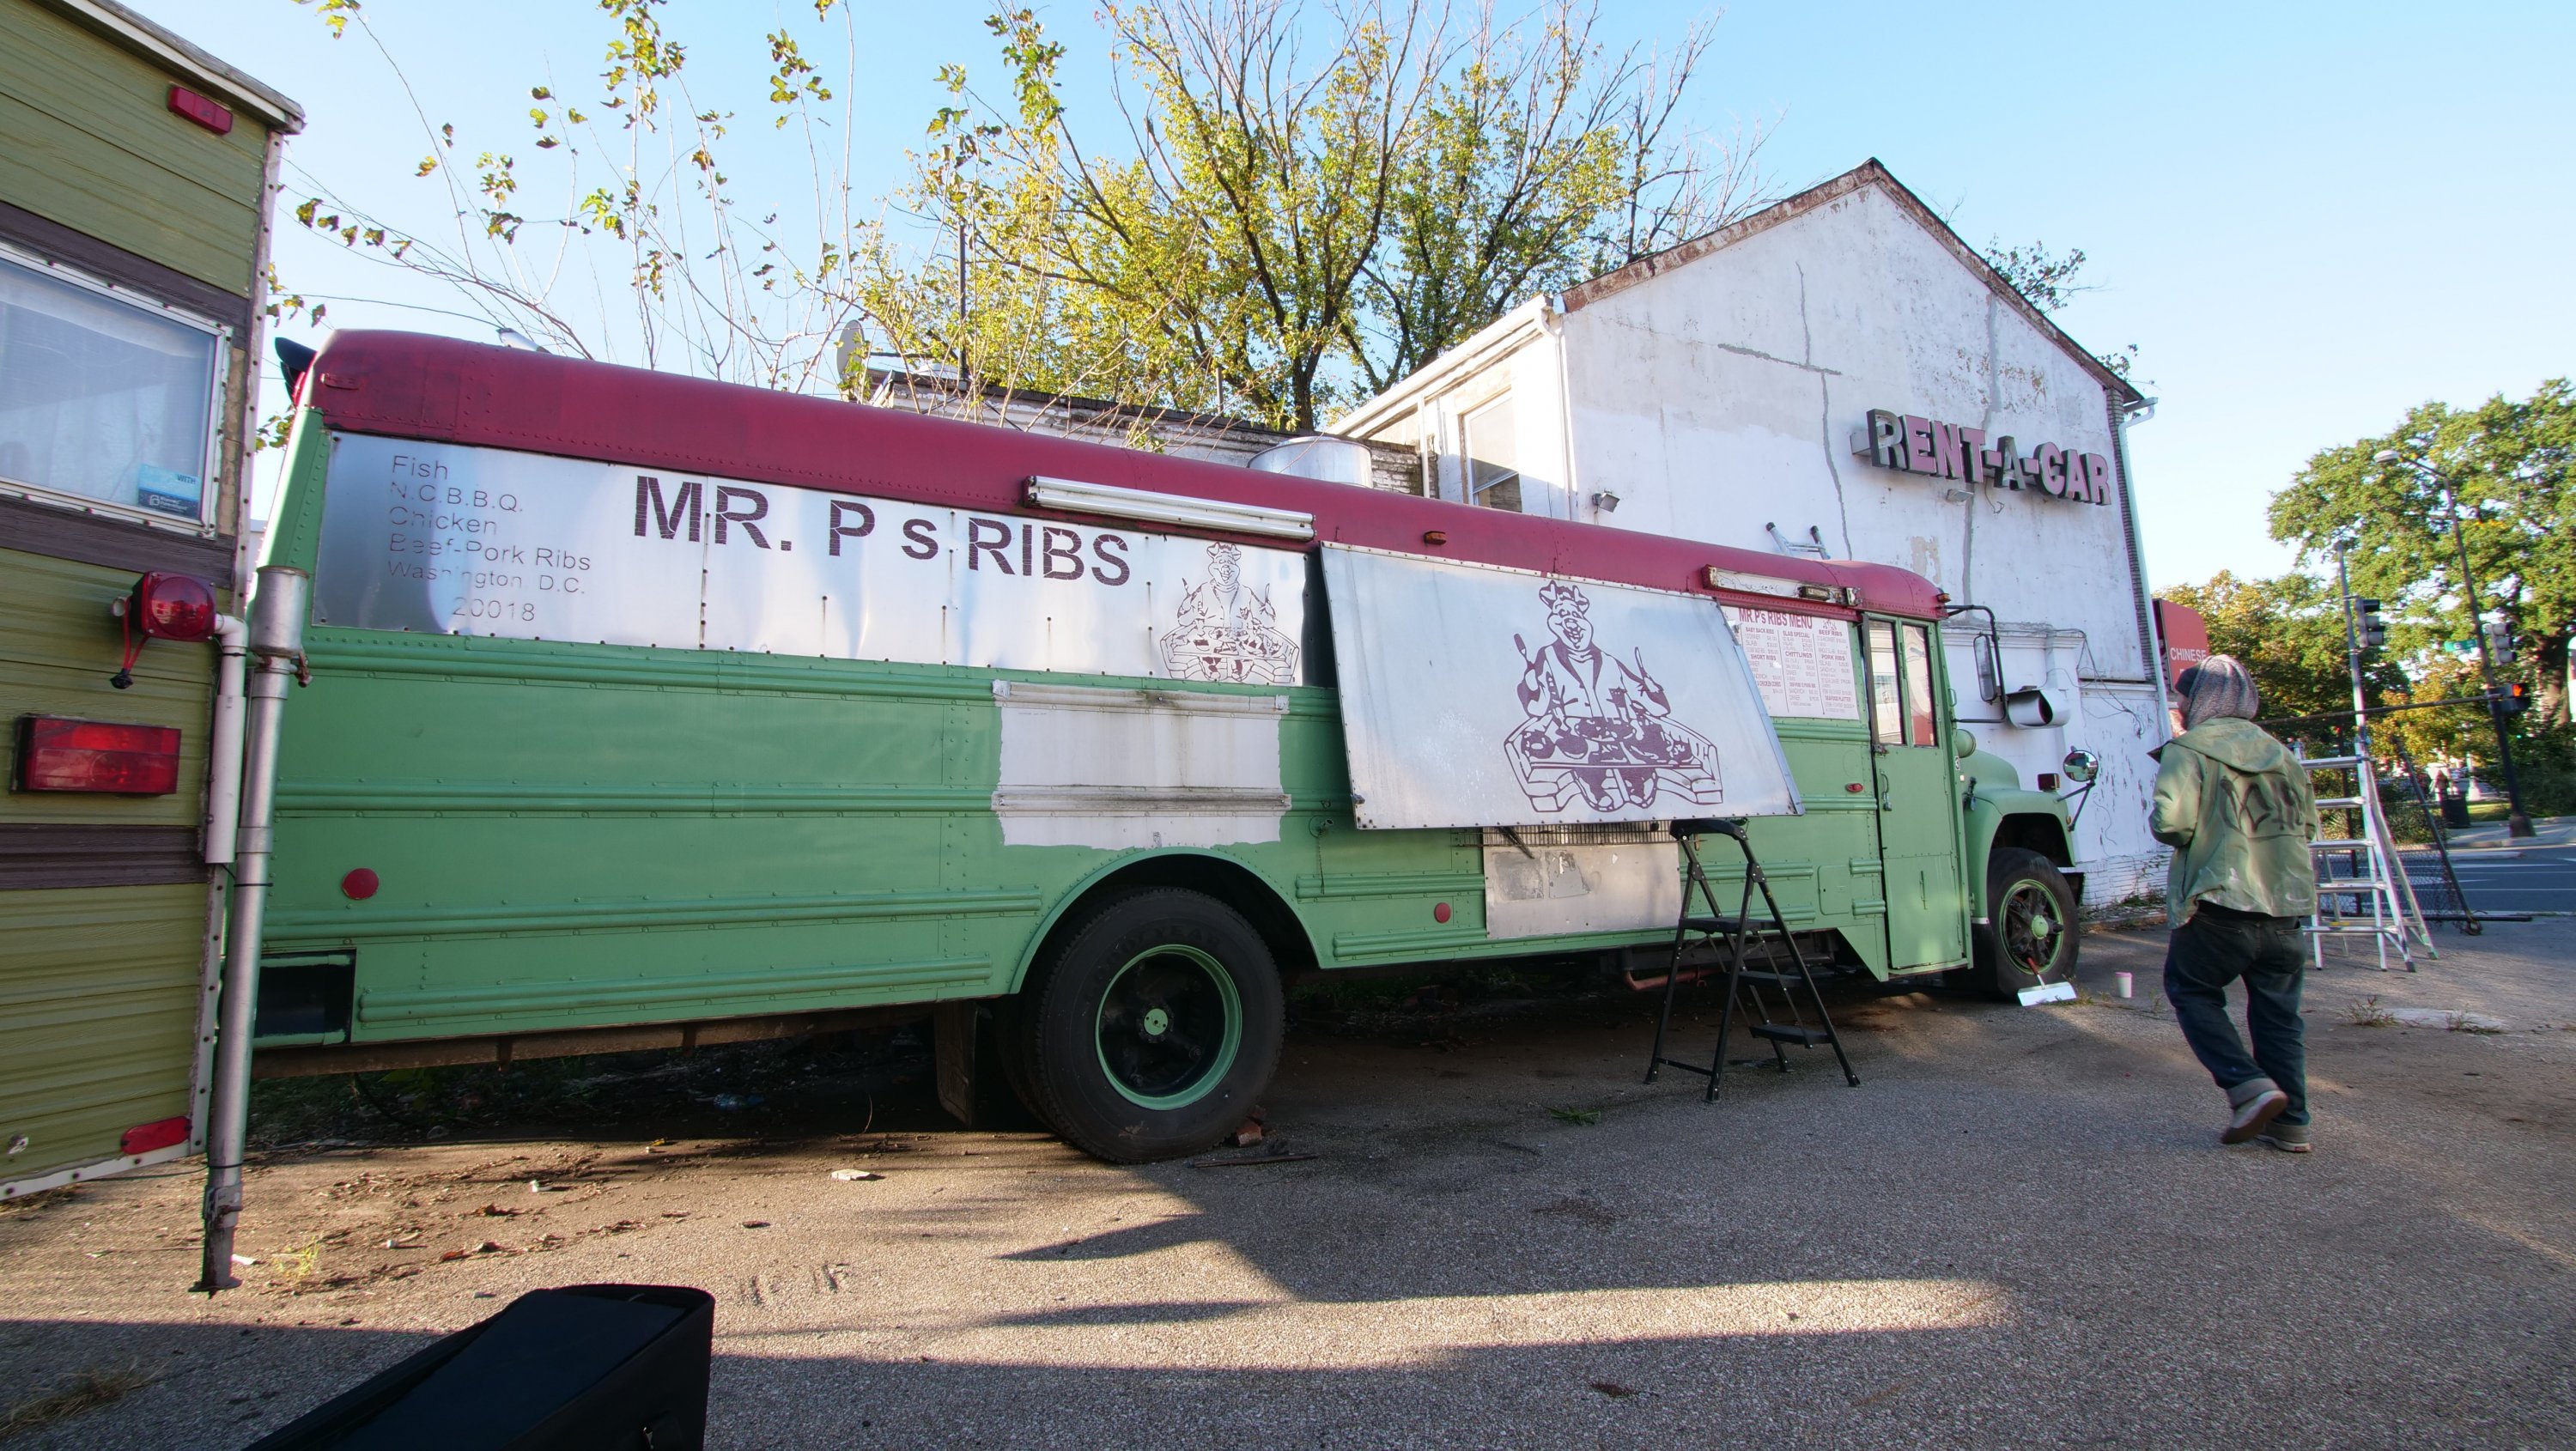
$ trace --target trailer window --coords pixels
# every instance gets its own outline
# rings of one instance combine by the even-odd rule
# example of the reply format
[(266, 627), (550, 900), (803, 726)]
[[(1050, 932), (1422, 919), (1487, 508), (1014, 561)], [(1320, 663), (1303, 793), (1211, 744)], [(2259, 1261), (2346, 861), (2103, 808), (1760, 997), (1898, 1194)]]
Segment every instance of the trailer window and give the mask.
[(1932, 669), (1928, 627), (1915, 624), (1904, 625), (1904, 684), (1909, 741), (1916, 745), (1934, 745), (1936, 728), (1932, 689)]
[(213, 502), (209, 485), (221, 336), (214, 330), (55, 271), (0, 254), (0, 482), (191, 523), (203, 522)]
[(1904, 740), (1895, 625), (1882, 621), (1870, 621), (1868, 625), (1870, 686), (1874, 740), (1881, 746), (1902, 745)]

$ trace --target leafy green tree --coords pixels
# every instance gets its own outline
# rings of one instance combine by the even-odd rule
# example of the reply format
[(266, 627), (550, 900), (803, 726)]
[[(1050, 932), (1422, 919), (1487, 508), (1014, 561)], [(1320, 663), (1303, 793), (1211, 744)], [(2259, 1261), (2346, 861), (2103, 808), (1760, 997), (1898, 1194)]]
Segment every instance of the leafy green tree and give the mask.
[[(447, 285), (459, 314), (555, 351), (794, 390), (833, 385), (840, 339), (860, 315), (851, 254), (849, 81), (828, 81), (802, 47), (837, 28), (846, 52), (858, 44), (853, 8), (839, 0), (813, 0), (811, 17), (723, 37), (766, 49), (766, 94), (743, 113), (694, 95), (689, 60), (696, 46), (665, 29), (666, 0), (595, 0), (602, 26), (600, 70), (578, 86), (531, 85), (527, 112), (500, 132), (437, 120), (358, 0), (297, 0), (313, 7), (335, 38), (361, 37), (386, 66), (395, 115), (417, 126), (424, 152), (412, 174), (418, 193), (366, 197), (317, 180), (294, 212), (299, 223), (373, 261)], [(748, 145), (786, 148), (814, 177), (812, 195), (743, 201), (724, 160)], [(319, 322), (328, 301), (273, 287), (272, 315), (301, 312)]]
[[(554, 350), (795, 390), (857, 392), (874, 357), (933, 367), (1008, 390), (1234, 413), (1308, 430), (1338, 401), (1407, 374), (1522, 299), (1704, 232), (1760, 203), (1759, 131), (1721, 145), (1681, 119), (1710, 34), (1699, 26), (1668, 52), (1607, 49), (1587, 4), (1564, 0), (1509, 24), (1462, 0), (1111, 0), (1097, 12), (1113, 69), (1115, 103), (1075, 126), (1056, 84), (1065, 49), (1027, 8), (989, 15), (1006, 85), (987, 96), (955, 65), (896, 207), (920, 226), (852, 214), (853, 74), (826, 75), (808, 54), (858, 54), (857, 16), (839, 0), (820, 0), (757, 31), (719, 11), (671, 21), (668, 0), (594, 0), (604, 30), (597, 83), (532, 85), (522, 134), (440, 122), (359, 0), (301, 0), (333, 33), (374, 49), (424, 142), (408, 195), (311, 183), (297, 219), (358, 254), (452, 288), (456, 312)], [(691, 59), (709, 47), (754, 44), (768, 53), (765, 98), (699, 96)], [(768, 173), (812, 171), (812, 195), (737, 195), (738, 163), (765, 149)], [(271, 309), (319, 319), (332, 299), (277, 287)]]
[(953, 252), (913, 252), (880, 233), (866, 295), (878, 352), (960, 366), (980, 385), (1231, 412), (1306, 431), (1335, 403), (1400, 379), (1523, 299), (1708, 230), (1756, 205), (1764, 188), (1750, 161), (1760, 139), (1719, 147), (1676, 119), (1708, 36), (1695, 30), (1670, 57), (1608, 52), (1594, 39), (1592, 10), (1564, 2), (1517, 26), (1442, 0), (1375, 0), (1322, 14), (1292, 0), (1137, 0), (1102, 7), (1118, 83), (1118, 115), (1079, 126), (1060, 100), (1055, 72), (1064, 52), (1027, 9), (990, 17), (1010, 83), (988, 98), (954, 65), (942, 72), (954, 99), (935, 118), (901, 202), (953, 243)]
[[(2171, 586), (2159, 592), (2160, 597), (2198, 611), (2207, 623), (2212, 651), (2237, 657), (2254, 677), (2265, 718), (2323, 715), (2352, 708), (2343, 618), (2331, 583), (2297, 572), (2268, 579), (2245, 579), (2223, 570), (2204, 584)], [(2404, 687), (2404, 677), (2391, 666), (2381, 665), (2371, 684), (2380, 691)], [(2319, 725), (2311, 738), (2324, 739), (2326, 726)]]
[[(2509, 629), (2519, 660), (2501, 674), (2531, 686), (2536, 704), (2521, 726), (2530, 731), (2567, 726), (2569, 647), (2576, 630), (2576, 531), (2569, 464), (2576, 451), (2576, 388), (2557, 378), (2518, 402), (2499, 395), (2468, 411), (2430, 402), (2416, 407), (2389, 433), (2319, 451), (2269, 506), (2272, 536), (2299, 546), (2303, 563), (2321, 564), (2339, 536), (2353, 540), (2349, 558), (2355, 590), (2388, 600), (2394, 652), (2403, 657), (2450, 642), (2470, 642), (2481, 618)], [(2463, 539), (2478, 592), (2472, 600), (2459, 566)], [(2401, 462), (2380, 462), (2383, 452), (2399, 454)]]

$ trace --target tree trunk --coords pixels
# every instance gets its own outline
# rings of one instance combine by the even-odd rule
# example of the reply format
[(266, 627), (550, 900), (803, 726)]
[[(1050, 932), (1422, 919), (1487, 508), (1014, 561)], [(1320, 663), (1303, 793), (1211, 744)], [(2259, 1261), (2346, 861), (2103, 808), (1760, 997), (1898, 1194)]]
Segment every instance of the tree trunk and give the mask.
[(2554, 728), (2570, 722), (2569, 684), (2570, 636), (2564, 633), (2540, 637), (2534, 650), (2536, 711), (2541, 725)]

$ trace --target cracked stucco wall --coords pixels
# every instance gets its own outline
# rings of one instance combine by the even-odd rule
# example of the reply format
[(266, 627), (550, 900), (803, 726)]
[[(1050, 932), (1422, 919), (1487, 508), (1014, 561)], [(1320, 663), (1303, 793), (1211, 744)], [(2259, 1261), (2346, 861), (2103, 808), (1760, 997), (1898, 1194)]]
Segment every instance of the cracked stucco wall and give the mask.
[(1816, 528), (1833, 554), (1905, 566), (2005, 622), (2004, 673), (2015, 687), (2042, 683), (2066, 711), (2061, 724), (2038, 730), (2006, 725), (1998, 703), (1979, 699), (1966, 620), (1954, 627), (1950, 666), (1962, 718), (2030, 779), (2079, 744), (2101, 753), (2107, 767), (2078, 824), (2078, 853), (2095, 869), (2086, 896), (2111, 901), (2152, 880), (2163, 856), (2142, 825), (2153, 768), (2144, 753), (2163, 738), (2145, 659), (2122, 510), (1887, 471), (1851, 451), (1851, 437), (1872, 407), (1917, 414), (2014, 436), (2025, 452), (2041, 443), (2113, 455), (2104, 388), (2080, 362), (2003, 301), (1936, 238), (1873, 186), (1865, 188), (1576, 309), (1561, 320), (1573, 453), (1568, 472), (1623, 497), (1612, 525), (1769, 551)]

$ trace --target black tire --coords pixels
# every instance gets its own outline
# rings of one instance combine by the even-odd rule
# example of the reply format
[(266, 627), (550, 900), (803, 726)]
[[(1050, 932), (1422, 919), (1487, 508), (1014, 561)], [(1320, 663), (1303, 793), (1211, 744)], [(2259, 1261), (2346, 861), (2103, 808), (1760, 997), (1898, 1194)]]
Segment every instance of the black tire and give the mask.
[(1974, 984), (1981, 990), (2006, 1000), (2026, 989), (2048, 983), (2073, 982), (2080, 942), (2074, 893), (2055, 865), (2042, 855), (2022, 848), (1996, 848), (1989, 858), (1986, 923), (1974, 928)]
[(1028, 1114), (1043, 1123), (1047, 1118), (1040, 1106), (1027, 1068), (1028, 1056), (1025, 1045), (1024, 1007), (1029, 995), (1022, 995), (997, 1000), (993, 1008), (998, 1049), (997, 1057), (1002, 1076), (1013, 1097)]
[(1274, 957), (1257, 931), (1235, 910), (1205, 893), (1152, 887), (1116, 898), (1096, 908), (1035, 973), (1009, 1015), (1005, 1056), (1018, 1058), (1012, 1077), (1038, 1115), (1075, 1146), (1110, 1162), (1141, 1163), (1189, 1154), (1214, 1146), (1244, 1121), (1276, 1069), (1284, 1020), (1284, 999)]

